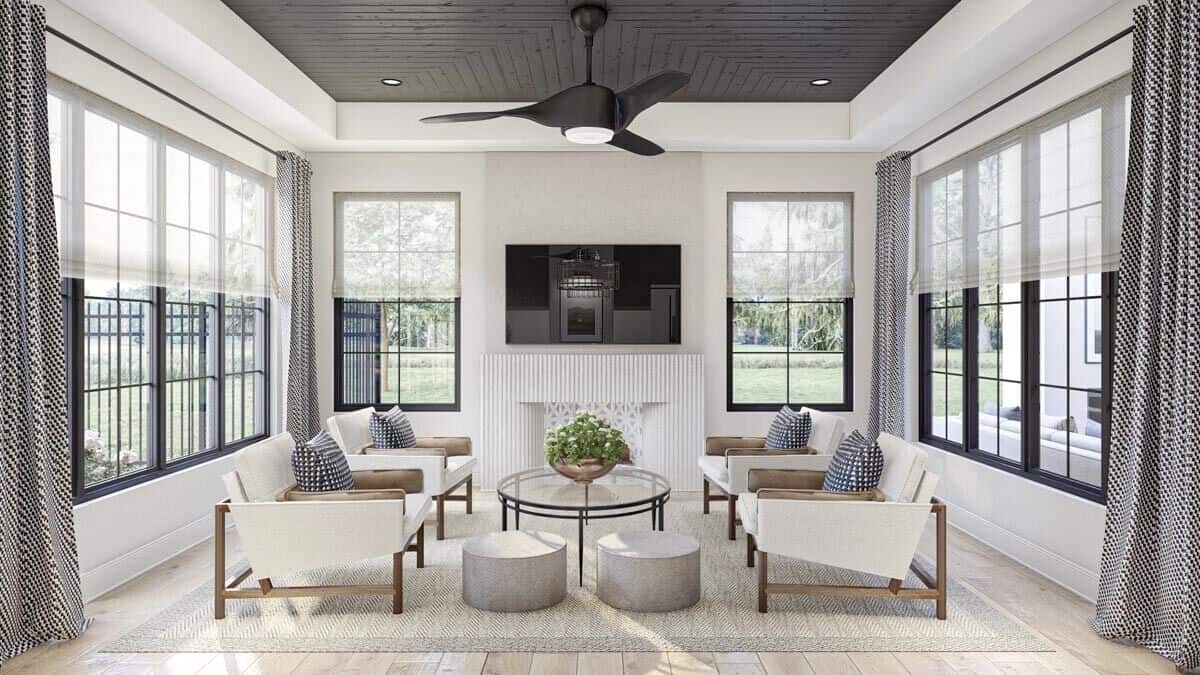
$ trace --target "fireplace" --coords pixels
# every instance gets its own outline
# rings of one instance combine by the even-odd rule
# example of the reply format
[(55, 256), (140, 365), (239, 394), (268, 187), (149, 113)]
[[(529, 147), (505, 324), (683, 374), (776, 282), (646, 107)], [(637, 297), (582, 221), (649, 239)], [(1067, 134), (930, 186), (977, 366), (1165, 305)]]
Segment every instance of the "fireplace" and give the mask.
[(638, 466), (663, 474), (676, 489), (700, 489), (700, 474), (695, 461), (704, 448), (703, 356), (698, 354), (542, 354), (500, 353), (484, 355), (482, 373), (482, 411), (477, 480), (484, 487), (493, 487), (500, 478), (512, 472), (544, 464), (544, 438), (546, 429), (570, 419), (581, 407), (602, 417), (624, 434), (631, 447), (631, 457)]

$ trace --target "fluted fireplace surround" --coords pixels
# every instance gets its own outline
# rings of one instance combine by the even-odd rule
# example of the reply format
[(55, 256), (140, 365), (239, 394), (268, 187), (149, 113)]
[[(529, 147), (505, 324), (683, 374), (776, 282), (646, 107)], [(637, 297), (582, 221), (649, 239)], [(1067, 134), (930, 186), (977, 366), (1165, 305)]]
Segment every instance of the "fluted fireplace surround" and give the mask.
[[(699, 354), (551, 354), (493, 353), (482, 356), (482, 414), (477, 479), (484, 488), (491, 488), (506, 474), (544, 464), (544, 434), (549, 423), (556, 423), (570, 410), (579, 408), (614, 417), (612, 425), (628, 433), (635, 464), (666, 476), (675, 489), (700, 489), (700, 475), (696, 467), (696, 456), (701, 450), (705, 434), (703, 356)], [(640, 410), (640, 420), (630, 418)]]

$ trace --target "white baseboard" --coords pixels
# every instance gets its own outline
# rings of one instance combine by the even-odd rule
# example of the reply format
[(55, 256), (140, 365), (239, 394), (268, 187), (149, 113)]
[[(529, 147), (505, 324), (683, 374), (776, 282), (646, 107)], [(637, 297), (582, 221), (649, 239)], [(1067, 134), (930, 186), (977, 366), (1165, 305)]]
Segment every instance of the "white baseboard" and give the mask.
[(198, 545), (212, 537), (212, 515), (200, 518), (147, 543), (89, 570), (81, 572), (81, 589), (84, 602), (88, 602), (104, 594)]
[(987, 546), (1060, 585), (1090, 602), (1095, 603), (1098, 586), (1098, 574), (981, 517), (962, 507), (950, 503), (950, 525)]

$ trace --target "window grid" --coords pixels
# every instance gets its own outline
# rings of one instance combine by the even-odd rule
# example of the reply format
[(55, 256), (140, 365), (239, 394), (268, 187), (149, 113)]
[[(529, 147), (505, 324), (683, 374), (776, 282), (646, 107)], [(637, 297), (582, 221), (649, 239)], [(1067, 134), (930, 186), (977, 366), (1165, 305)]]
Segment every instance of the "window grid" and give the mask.
[[(253, 222), (229, 223), (265, 250), (266, 190), (264, 179), (210, 151), (69, 84), (53, 82), (48, 97), (52, 174), (60, 237), (74, 262), (82, 259), (80, 252), (66, 247), (87, 245), (85, 269), (64, 267), (63, 308), (68, 370), (68, 411), (72, 453), (73, 489), (77, 502), (108, 494), (234, 450), (266, 435), (267, 401), (264, 395), (267, 370), (269, 304), (265, 298), (254, 298), (258, 349), (251, 373), (258, 378), (253, 420), (235, 442), (222, 442), (225, 419), (218, 413), (224, 400), (223, 358), (214, 358), (223, 331), (225, 295), (214, 288), (216, 267), (225, 263), (225, 254), (215, 245), (225, 224), (220, 209), (222, 175), (235, 174), (254, 184), (259, 211)], [(181, 156), (192, 168), (208, 173), (209, 186), (199, 192), (187, 173), (173, 186), (169, 185), (168, 164)], [(88, 123), (100, 139), (89, 139)], [(193, 248), (210, 251), (197, 259)]]
[[(727, 411), (767, 411), (786, 405), (835, 410), (851, 410), (853, 394), (852, 351), (852, 299), (822, 296), (821, 288), (833, 295), (848, 282), (852, 263), (852, 196), (842, 193), (732, 193), (728, 194), (728, 277), (731, 291), (727, 303)], [(766, 268), (772, 273), (757, 274)]]

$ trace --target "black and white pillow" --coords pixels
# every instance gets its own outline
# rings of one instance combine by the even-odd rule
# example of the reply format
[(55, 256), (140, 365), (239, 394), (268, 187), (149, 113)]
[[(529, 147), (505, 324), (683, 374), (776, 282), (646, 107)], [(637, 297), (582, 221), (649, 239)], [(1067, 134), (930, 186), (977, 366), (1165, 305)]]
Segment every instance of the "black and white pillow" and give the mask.
[(796, 412), (785, 406), (775, 416), (767, 435), (764, 447), (774, 449), (783, 449), (802, 448), (807, 446), (812, 430), (812, 424), (811, 415), (807, 412)]
[(832, 492), (864, 492), (877, 488), (881, 479), (884, 462), (883, 453), (877, 443), (869, 441), (858, 430), (854, 430), (843, 440), (831, 461), (829, 468), (825, 475), (822, 490)]
[(310, 440), (297, 446), (292, 455), (292, 463), (297, 485), (302, 492), (320, 492), (350, 490), (355, 488), (345, 453), (331, 436), (326, 431), (322, 431)]
[(416, 437), (411, 424), (405, 412), (397, 406), (384, 413), (373, 412), (370, 421), (370, 431), (373, 445), (378, 448), (409, 448), (416, 447), (417, 443)]

